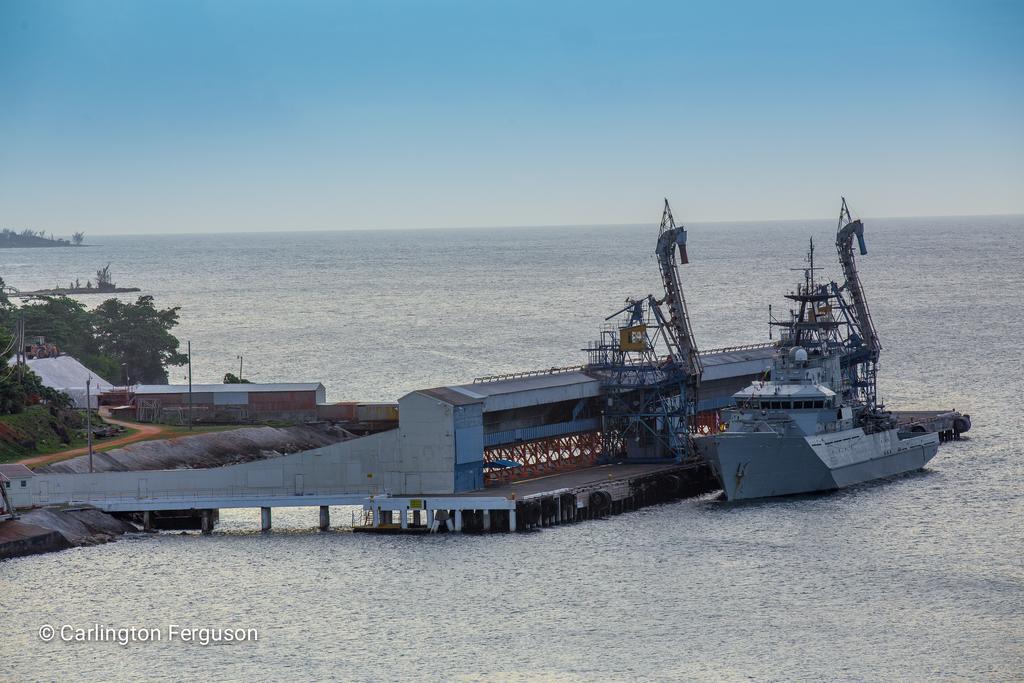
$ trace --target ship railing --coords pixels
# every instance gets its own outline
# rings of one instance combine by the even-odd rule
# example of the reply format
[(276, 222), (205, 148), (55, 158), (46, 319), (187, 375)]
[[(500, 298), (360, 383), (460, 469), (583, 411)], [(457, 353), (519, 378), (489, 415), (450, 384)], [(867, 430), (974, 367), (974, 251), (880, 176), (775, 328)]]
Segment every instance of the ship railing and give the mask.
[(764, 342), (733, 346), (704, 350), (699, 351), (701, 356), (741, 351), (756, 350), (774, 348), (778, 346), (778, 342)]

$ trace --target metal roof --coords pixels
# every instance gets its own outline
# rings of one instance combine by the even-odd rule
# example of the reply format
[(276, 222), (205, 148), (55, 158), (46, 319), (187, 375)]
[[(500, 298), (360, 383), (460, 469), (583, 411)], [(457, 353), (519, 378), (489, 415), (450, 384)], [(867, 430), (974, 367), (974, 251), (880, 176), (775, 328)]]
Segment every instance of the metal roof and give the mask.
[(580, 371), (528, 376), (510, 379), (451, 386), (447, 387), (470, 396), (485, 397), (548, 388), (569, 386), (594, 382), (598, 382), (598, 379)]
[(483, 403), (485, 411), (495, 411), (597, 396), (600, 392), (600, 381), (584, 372), (569, 372), (537, 375), (485, 382), (430, 388), (418, 392), (444, 401), (452, 405), (463, 405)]
[(24, 465), (20, 464), (0, 464), (0, 473), (9, 479), (14, 478), (22, 478), (34, 476), (34, 472)]
[[(191, 388), (193, 393), (254, 393), (313, 391), (317, 391), (324, 388), (321, 383), (306, 383), (244, 384), (193, 384)], [(137, 385), (132, 388), (135, 394), (173, 394), (188, 393), (190, 387), (186, 385)]]

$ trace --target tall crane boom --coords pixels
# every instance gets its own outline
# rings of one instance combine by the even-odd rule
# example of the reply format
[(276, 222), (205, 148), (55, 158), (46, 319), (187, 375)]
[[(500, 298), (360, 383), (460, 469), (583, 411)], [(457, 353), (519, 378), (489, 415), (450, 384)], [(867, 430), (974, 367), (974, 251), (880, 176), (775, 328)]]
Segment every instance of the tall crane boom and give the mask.
[(691, 329), (677, 266), (678, 260), (687, 263), (685, 228), (675, 225), (669, 204), (666, 199), (655, 252), (664, 284), (663, 299), (651, 295), (638, 299), (628, 299), (625, 307), (605, 320), (617, 320), (610, 328), (602, 330), (600, 339), (586, 349), (589, 355), (588, 373), (601, 378), (603, 395), (601, 435), (604, 457), (610, 460), (661, 461), (669, 459), (679, 463), (698, 457), (690, 432), (694, 429), (701, 366)]
[[(685, 227), (676, 225), (667, 198), (665, 200), (663, 213), (656, 250), (666, 297), (662, 301), (667, 305), (669, 313), (667, 341), (674, 360), (686, 374), (687, 383), (694, 391), (699, 385), (702, 367), (694, 339), (679, 275), (676, 259), (678, 249), (679, 261), (684, 264), (688, 263)], [(689, 400), (696, 400), (692, 395)]]
[(849, 294), (852, 305), (855, 325), (864, 345), (868, 350), (872, 361), (877, 361), (881, 346), (876, 329), (873, 323), (856, 266), (852, 239), (857, 239), (860, 254), (865, 255), (867, 251), (864, 239), (864, 227), (861, 219), (853, 220), (843, 197), (836, 240), (837, 250), (845, 279), (843, 287)]

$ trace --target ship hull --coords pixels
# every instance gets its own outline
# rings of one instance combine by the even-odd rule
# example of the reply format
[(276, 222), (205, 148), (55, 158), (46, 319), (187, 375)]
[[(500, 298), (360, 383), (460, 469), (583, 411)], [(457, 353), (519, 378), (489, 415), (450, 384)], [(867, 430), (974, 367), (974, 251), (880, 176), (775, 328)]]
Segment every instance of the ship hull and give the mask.
[(858, 428), (845, 431), (807, 437), (795, 435), (781, 436), (773, 432), (727, 432), (717, 436), (710, 458), (728, 500), (742, 500), (834, 490), (877, 479), (889, 477), (921, 469), (934, 457), (939, 443), (938, 434), (922, 434), (900, 440), (896, 430), (867, 434)]

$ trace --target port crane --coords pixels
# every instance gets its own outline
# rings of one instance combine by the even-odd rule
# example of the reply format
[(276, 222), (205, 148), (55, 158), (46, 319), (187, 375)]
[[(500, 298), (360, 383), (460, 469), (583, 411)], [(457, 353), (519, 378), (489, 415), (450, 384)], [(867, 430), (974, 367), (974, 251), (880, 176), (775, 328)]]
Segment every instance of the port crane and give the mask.
[(842, 286), (832, 281), (831, 287), (848, 325), (850, 332), (846, 341), (847, 350), (842, 363), (851, 387), (857, 398), (867, 407), (874, 408), (876, 403), (877, 369), (881, 348), (880, 341), (870, 313), (857, 267), (853, 243), (856, 238), (860, 255), (867, 255), (867, 250), (864, 235), (864, 225), (860, 219), (853, 219), (844, 197), (842, 201), (837, 230), (836, 246), (845, 281)]
[(702, 367), (691, 326), (677, 265), (688, 263), (685, 227), (675, 223), (669, 203), (666, 198), (655, 251), (664, 289), (663, 298), (652, 296), (627, 300), (624, 307), (605, 320), (615, 322), (601, 333), (601, 339), (586, 349), (589, 355), (588, 371), (601, 377), (606, 399), (602, 420), (602, 434), (605, 457), (611, 459), (623, 456), (632, 461), (684, 460), (695, 456), (689, 432), (693, 426)]
[(661, 302), (667, 306), (669, 313), (667, 330), (670, 352), (685, 374), (687, 385), (694, 399), (699, 386), (702, 367), (697, 348), (695, 344), (687, 308), (681, 285), (676, 257), (677, 250), (680, 264), (688, 264), (685, 226), (676, 226), (667, 197), (664, 203), (663, 215), (656, 249), (665, 295)]

